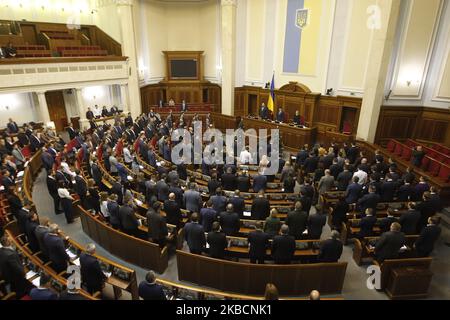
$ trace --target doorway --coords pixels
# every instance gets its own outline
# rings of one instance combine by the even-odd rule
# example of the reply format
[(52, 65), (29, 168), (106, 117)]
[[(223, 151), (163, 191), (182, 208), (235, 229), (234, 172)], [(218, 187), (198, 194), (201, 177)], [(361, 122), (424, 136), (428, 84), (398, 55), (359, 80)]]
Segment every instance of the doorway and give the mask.
[(64, 131), (64, 128), (68, 126), (68, 122), (65, 104), (63, 95), (63, 91), (50, 91), (45, 93), (50, 118), (55, 124), (56, 131), (59, 132)]
[(258, 100), (258, 96), (254, 94), (249, 94), (248, 97), (248, 114), (251, 115), (256, 115), (256, 117), (259, 113), (257, 102)]

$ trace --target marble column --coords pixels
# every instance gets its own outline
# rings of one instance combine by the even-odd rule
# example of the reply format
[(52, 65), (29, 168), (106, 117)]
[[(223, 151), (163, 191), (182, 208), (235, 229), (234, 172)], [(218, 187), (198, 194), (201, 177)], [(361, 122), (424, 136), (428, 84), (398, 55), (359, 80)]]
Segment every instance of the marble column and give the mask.
[(51, 121), (45, 94), (45, 91), (41, 91), (43, 92), (36, 92), (36, 93), (38, 100), (39, 105), (38, 108), (40, 116), (40, 121), (41, 121), (46, 125), (52, 122)]
[(236, 14), (237, 0), (221, 0), (221, 16), (222, 54), (222, 113), (228, 115), (234, 115), (234, 98), (235, 76), (236, 45)]
[(368, 30), (368, 32), (373, 32), (373, 37), (370, 54), (368, 58), (369, 64), (366, 74), (363, 99), (357, 133), (357, 138), (366, 141), (374, 143), (378, 122), (381, 106), (384, 100), (384, 90), (387, 79), (388, 69), (390, 63), (394, 45), (397, 22), (399, 17), (401, 0), (378, 0), (377, 5), (380, 10), (380, 24), (376, 24), (381, 28), (372, 30)]
[(121, 106), (123, 109), (123, 113), (128, 113), (129, 111), (128, 86), (125, 84), (121, 84), (120, 86), (120, 90)]
[(85, 102), (82, 93), (82, 88), (76, 88), (75, 90), (77, 106), (80, 119), (79, 121), (80, 125), (80, 129), (83, 130), (90, 128), (89, 121), (86, 117), (87, 107), (85, 106)]
[[(120, 26), (121, 26), (122, 42), (122, 54), (128, 57), (129, 76), (127, 89), (128, 93), (128, 109), (131, 113), (133, 117), (137, 117), (141, 112), (140, 90), (139, 86), (138, 69), (136, 50), (136, 45), (134, 24), (133, 17), (133, 7), (135, 0), (116, 0), (116, 4), (118, 9)], [(122, 86), (121, 88), (121, 94), (122, 92)]]

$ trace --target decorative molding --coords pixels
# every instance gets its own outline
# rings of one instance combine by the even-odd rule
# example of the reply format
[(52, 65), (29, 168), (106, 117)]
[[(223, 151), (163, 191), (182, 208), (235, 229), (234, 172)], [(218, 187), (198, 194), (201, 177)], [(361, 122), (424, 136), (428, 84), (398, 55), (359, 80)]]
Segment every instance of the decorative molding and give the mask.
[(442, 88), (442, 84), (447, 64), (450, 64), (450, 38), (449, 40), (450, 32), (450, 25), (448, 29), (446, 32), (446, 47), (445, 51), (440, 68), (438, 79), (435, 88), (432, 99), (431, 98), (432, 101), (441, 102), (450, 102), (450, 97), (442, 96), (439, 95), (439, 93)]
[(134, 2), (134, 0), (114, 0), (115, 4), (118, 6), (133, 6)]

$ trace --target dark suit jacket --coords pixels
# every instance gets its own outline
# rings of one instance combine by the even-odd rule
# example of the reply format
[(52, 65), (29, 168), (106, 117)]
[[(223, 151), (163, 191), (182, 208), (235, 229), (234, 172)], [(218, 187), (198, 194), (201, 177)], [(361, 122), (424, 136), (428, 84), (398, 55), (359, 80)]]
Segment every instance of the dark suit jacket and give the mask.
[(380, 190), (381, 196), (381, 201), (386, 202), (391, 202), (395, 193), (397, 186), (397, 185), (395, 182), (391, 181), (387, 181), (383, 183), (382, 182)]
[(412, 235), (417, 234), (417, 225), (420, 219), (420, 212), (415, 210), (408, 210), (408, 211), (402, 214), (399, 220), (399, 222), (402, 226), (401, 231), (407, 235)]
[(133, 208), (127, 205), (125, 205), (120, 207), (119, 212), (120, 219), (122, 227), (126, 230), (133, 230), (137, 229), (139, 224)]
[(241, 218), (243, 216), (243, 212), (245, 208), (245, 202), (244, 198), (240, 197), (232, 196), (231, 198), (230, 196), (228, 203), (229, 203), (233, 204), (234, 210)]
[(358, 183), (352, 183), (348, 185), (346, 193), (346, 202), (350, 204), (353, 203), (357, 202), (362, 190), (362, 186)]
[(294, 237), (287, 235), (279, 235), (274, 237), (272, 245), (272, 255), (276, 263), (290, 263), (294, 255), (296, 247), (295, 241)]
[(426, 257), (428, 256), (432, 253), (434, 246), (435, 243), (438, 239), (441, 233), (441, 228), (435, 225), (427, 225), (422, 231), (420, 235), (415, 244), (416, 251), (420, 257)]
[(252, 259), (263, 259), (266, 255), (266, 250), (269, 246), (269, 242), (270, 236), (266, 233), (259, 230), (257, 230), (248, 234), (248, 241), (250, 245), (249, 253), (249, 257)]
[(120, 209), (119, 204), (115, 201), (108, 201), (107, 203), (107, 207), (108, 211), (110, 214), (110, 223), (114, 225), (119, 225), (119, 227), (121, 223), (120, 214)]
[(203, 227), (205, 232), (209, 232), (211, 231), (213, 222), (217, 220), (217, 216), (218, 216), (217, 212), (212, 208), (202, 208), (200, 211), (200, 222)]
[(99, 262), (97, 258), (87, 253), (83, 252), (80, 256), (81, 277), (83, 282), (86, 283), (87, 287), (97, 289), (102, 288), (103, 284), (106, 279), (106, 277), (103, 273), (100, 266)]
[(221, 232), (209, 232), (207, 236), (207, 241), (209, 245), (209, 254), (212, 258), (223, 259), (225, 255), (225, 249), (226, 249), (228, 245), (225, 233)]
[(253, 178), (253, 190), (256, 194), (257, 193), (261, 190), (265, 190), (267, 187), (267, 178), (265, 175), (261, 175), (259, 174)]
[(205, 234), (203, 227), (200, 224), (191, 222), (186, 224), (184, 228), (185, 234), (185, 238), (191, 251), (202, 251), (206, 243)]
[(49, 289), (44, 289), (32, 288), (29, 295), (32, 301), (33, 300), (39, 300), (43, 301), (48, 300), (56, 300), (58, 299), (58, 295), (53, 291)]
[(63, 239), (56, 235), (48, 233), (44, 238), (44, 242), (47, 249), (48, 250), (49, 258), (52, 262), (58, 265), (62, 265), (70, 260), (68, 255), (65, 250), (65, 247)]
[(165, 295), (162, 286), (158, 284), (154, 283), (152, 284), (145, 281), (142, 281), (139, 285), (138, 292), (140, 297), (144, 300), (166, 300), (166, 296)]
[(228, 190), (232, 191), (236, 190), (237, 184), (237, 179), (235, 175), (231, 173), (224, 173), (222, 176), (221, 181), (222, 179), (222, 185), (224, 190)]
[(359, 225), (360, 229), (359, 236), (360, 238), (372, 236), (373, 234), (373, 228), (375, 225), (377, 221), (377, 218), (374, 216), (366, 216), (361, 219)]
[(58, 185), (56, 179), (52, 178), (49, 175), (47, 178), (47, 186), (49, 193), (53, 196), (57, 196), (58, 194)]
[(71, 293), (66, 290), (59, 294), (59, 300), (67, 300), (65, 301), (74, 300), (87, 300), (85, 297), (78, 293)]
[(343, 245), (341, 241), (333, 239), (329, 239), (327, 240), (326, 240), (322, 243), (318, 257), (318, 262), (338, 262), (341, 256), (343, 249)]
[(289, 227), (289, 235), (293, 236), (297, 239), (300, 239), (302, 236), (302, 234), (305, 230), (308, 217), (307, 213), (303, 211), (293, 211), (288, 214), (286, 221), (286, 223)]
[(409, 184), (407, 185), (402, 185), (399, 189), (397, 195), (397, 200), (400, 201), (407, 201), (411, 198), (412, 200), (414, 196), (414, 187), (413, 189), (412, 185)]
[(239, 232), (240, 226), (240, 221), (239, 216), (237, 213), (233, 212), (232, 213), (226, 212), (222, 212), (220, 215), (220, 222), (222, 229), (228, 237), (229, 236), (235, 235)]
[(165, 239), (165, 238), (168, 234), (166, 219), (158, 213), (157, 213), (153, 210), (149, 210), (147, 214), (148, 231), (148, 235), (149, 239), (153, 239), (154, 241), (161, 240)]
[(377, 260), (381, 262), (387, 259), (396, 259), (398, 256), (400, 248), (405, 244), (405, 238), (403, 233), (399, 232), (393, 232), (389, 231), (382, 234), (375, 247), (375, 256)]
[(220, 196), (215, 195), (210, 198), (213, 204), (213, 208), (216, 212), (220, 212), (225, 211), (227, 202), (227, 198), (226, 197), (221, 195), (222, 196)]
[(359, 208), (360, 208), (361, 212), (365, 213), (365, 211), (367, 208), (371, 208), (375, 210), (376, 210), (376, 208), (379, 201), (380, 203), (380, 196), (376, 193), (370, 193), (365, 195), (360, 199), (359, 199), (357, 203)]
[(308, 235), (310, 239), (320, 239), (322, 232), (323, 226), (325, 225), (326, 221), (326, 215), (322, 214), (314, 214), (309, 216), (308, 221)]
[(77, 194), (81, 197), (85, 197), (87, 192), (87, 186), (86, 182), (82, 177), (77, 175), (75, 178), (75, 184), (74, 188)]
[(381, 232), (386, 232), (390, 230), (390, 226), (393, 222), (397, 222), (398, 221), (397, 218), (393, 217), (385, 217), (380, 221), (379, 225)]
[(178, 226), (180, 225), (182, 217), (181, 210), (179, 204), (174, 200), (175, 201), (170, 200), (166, 200), (164, 203), (164, 211), (166, 214), (167, 223), (170, 224)]
[(25, 274), (24, 269), (20, 260), (19, 256), (16, 251), (9, 248), (2, 247), (0, 250), (0, 270), (1, 278), (5, 280), (8, 283), (14, 282), (16, 283), (24, 278)]
[(237, 189), (242, 192), (248, 192), (251, 186), (250, 179), (250, 177), (246, 176), (239, 176), (237, 179)]
[(18, 127), (16, 122), (8, 122), (7, 127), (9, 133), (11, 134), (18, 133)]

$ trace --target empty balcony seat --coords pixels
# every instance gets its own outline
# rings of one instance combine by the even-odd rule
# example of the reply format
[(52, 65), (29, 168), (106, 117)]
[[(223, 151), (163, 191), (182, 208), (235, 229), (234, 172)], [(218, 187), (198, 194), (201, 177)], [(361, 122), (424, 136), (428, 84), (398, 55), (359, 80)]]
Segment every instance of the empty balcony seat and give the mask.
[(433, 159), (430, 159), (430, 163), (428, 168), (428, 172), (430, 172), (433, 176), (437, 176), (439, 173), (440, 167), (441, 169), (441, 164), (437, 161)]
[(438, 174), (439, 178), (443, 179), (445, 183), (446, 182), (450, 182), (450, 166), (443, 165), (442, 164)]
[(396, 142), (395, 148), (394, 150), (394, 154), (400, 156), (401, 156), (403, 148), (403, 147), (400, 143)]
[(388, 144), (387, 145), (387, 150), (390, 152), (394, 152), (395, 146), (395, 142), (393, 140), (389, 140)]
[(411, 159), (412, 151), (412, 150), (406, 147), (404, 147), (402, 151), (401, 157), (405, 160), (408, 161)]

